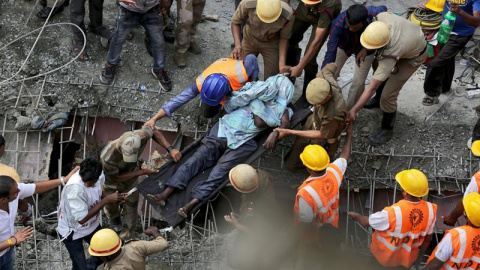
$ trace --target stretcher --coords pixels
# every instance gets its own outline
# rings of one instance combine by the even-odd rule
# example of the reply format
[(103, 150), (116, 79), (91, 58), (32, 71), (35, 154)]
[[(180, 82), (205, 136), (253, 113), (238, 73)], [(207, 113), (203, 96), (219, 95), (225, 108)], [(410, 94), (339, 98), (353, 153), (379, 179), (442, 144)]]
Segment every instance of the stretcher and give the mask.
[[(153, 200), (146, 195), (151, 194), (157, 194), (163, 191), (165, 187), (164, 183), (176, 172), (177, 168), (181, 166), (194, 153), (201, 143), (203, 137), (196, 140), (182, 151), (182, 159), (177, 163), (170, 161), (165, 164), (160, 168), (158, 173), (151, 175), (138, 185), (138, 190), (147, 200), (152, 206), (162, 217), (164, 221), (168, 222), (170, 226), (176, 227), (184, 221), (184, 218), (178, 214), (178, 209), (182, 207), (191, 200), (191, 191), (196, 184), (207, 179), (213, 166), (197, 174), (189, 183), (186, 189), (181, 191), (177, 190), (169, 197), (165, 206), (161, 207)], [(258, 145), (258, 149), (248, 158), (242, 163), (250, 164), (260, 157), (264, 152), (263, 144), (273, 129), (269, 128), (256, 136), (255, 139)], [(309, 108), (301, 109), (292, 108), (294, 113), (291, 119), (291, 128), (296, 127), (309, 116), (312, 112)], [(205, 200), (195, 205), (191, 213), (195, 213), (210, 200), (214, 198), (229, 182), (227, 175), (223, 180), (220, 186)]]

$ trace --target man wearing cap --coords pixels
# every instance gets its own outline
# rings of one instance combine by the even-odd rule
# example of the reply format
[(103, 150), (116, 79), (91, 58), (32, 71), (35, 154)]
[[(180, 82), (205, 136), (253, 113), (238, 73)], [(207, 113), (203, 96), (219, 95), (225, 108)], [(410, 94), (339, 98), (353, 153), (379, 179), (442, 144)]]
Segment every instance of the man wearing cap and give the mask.
[[(377, 55), (378, 65), (371, 80), (369, 85), (348, 113), (348, 122), (355, 121), (356, 115), (377, 91), (376, 97), (372, 98), (377, 100), (383, 115), (380, 130), (369, 139), (372, 146), (379, 146), (388, 142), (393, 135), (393, 130), (397, 109), (397, 98), (403, 86), (418, 68), (427, 59), (427, 45), (423, 31), (417, 24), (390, 12), (383, 12), (377, 15), (377, 21), (369, 24), (361, 36), (360, 41), (365, 50), (377, 50)], [(382, 89), (382, 94), (378, 90)], [(385, 81), (387, 82), (381, 87)]]
[(307, 120), (302, 130), (282, 129), (278, 128), (275, 130), (279, 132), (279, 140), (289, 135), (297, 136), (291, 150), (287, 155), (285, 162), (287, 169), (291, 170), (304, 169), (303, 164), (299, 157), (305, 147), (310, 144), (318, 144), (324, 147), (332, 161), (339, 146), (341, 134), (345, 127), (345, 120), (347, 112), (345, 102), (334, 75), (336, 73), (337, 67), (335, 63), (330, 63), (324, 67), (318, 75), (316, 79), (312, 80), (307, 87), (306, 96), (308, 102), (313, 105), (313, 113)]
[[(187, 218), (194, 206), (208, 197), (221, 184), (231, 168), (245, 161), (259, 147), (254, 139), (259, 133), (270, 127), (289, 127), (293, 111), (287, 107), (294, 93), (294, 86), (286, 76), (276, 75), (263, 82), (255, 82), (247, 84), (242, 90), (232, 93), (232, 97), (224, 103), (227, 113), (217, 122), (203, 139), (201, 144), (192, 156), (178, 168), (165, 184), (165, 190), (158, 194), (150, 195), (160, 206), (164, 206), (174, 191), (186, 189), (191, 179), (204, 170), (213, 166), (207, 180), (199, 183), (191, 190), (192, 200), (177, 211), (182, 217)], [(264, 147), (270, 149), (274, 147), (277, 140), (277, 132), (273, 131), (265, 142)]]
[(143, 241), (135, 240), (129, 241), (122, 246), (122, 241), (114, 231), (110, 229), (104, 229), (100, 230), (93, 235), (89, 249), (89, 255), (99, 257), (105, 264), (103, 269), (108, 270), (123, 270), (127, 269), (138, 270), (145, 270), (147, 256), (166, 250), (169, 247), (167, 241), (161, 236), (157, 227), (152, 226), (147, 228), (144, 232), (147, 235), (152, 236), (156, 239), (149, 241)]
[(404, 267), (409, 270), (414, 264), (417, 265), (421, 262), (424, 254), (430, 243), (435, 226), (436, 218), (437, 205), (423, 200), (420, 198), (427, 196), (429, 190), (427, 177), (420, 171), (415, 169), (401, 171), (394, 178), (401, 188), (403, 199), (392, 205), (367, 217), (355, 212), (349, 212), (348, 216), (353, 219), (361, 225), (365, 227), (371, 226), (375, 231), (372, 237), (372, 241), (370, 245), (370, 249), (375, 259), (372, 263), (376, 266), (387, 267)]
[[(286, 65), (286, 58), (288, 43), (294, 21), (294, 13), (292, 8), (285, 2), (278, 0), (247, 0), (241, 1), (233, 16), (231, 25), (235, 46), (231, 54), (231, 58), (240, 59), (249, 54), (253, 54), (257, 56), (261, 54), (264, 60), (264, 80), (279, 73), (287, 73), (289, 69)], [(243, 29), (243, 40), (241, 37), (241, 26), (244, 21), (248, 21), (246, 25)]]
[[(170, 156), (177, 163), (181, 157), (181, 153), (170, 145), (163, 136), (160, 131), (147, 127), (143, 127), (142, 129), (126, 132), (120, 138), (109, 143), (101, 152), (101, 160), (105, 176), (105, 183), (102, 190), (107, 194), (118, 192), (121, 193), (127, 193), (138, 184), (137, 181), (139, 176), (144, 175), (149, 175), (157, 172), (157, 170), (149, 169), (139, 169), (138, 162), (138, 157), (143, 151), (148, 141), (152, 138), (158, 144), (166, 149)], [(121, 227), (120, 237), (125, 240), (131, 239), (136, 226), (138, 197), (138, 190), (127, 197), (124, 207), (123, 229), (118, 205), (109, 205), (105, 206), (105, 213), (109, 219), (111, 227), (119, 232)]]
[[(460, 199), (456, 206), (448, 215), (444, 216), (444, 224), (451, 226), (455, 225), (459, 217), (461, 217), (465, 212), (464, 205)], [(465, 198), (468, 194), (473, 193), (480, 193), (480, 171), (477, 171), (471, 178), (471, 180), (465, 190), (463, 198)], [(471, 146), (472, 153), (476, 156), (480, 156), (480, 140), (475, 140)]]
[[(347, 136), (340, 155), (338, 159), (330, 163), (330, 159), (324, 148), (318, 145), (308, 145), (299, 156), (305, 166), (310, 176), (299, 186), (295, 201), (294, 212), (294, 219), (299, 240), (301, 244), (299, 250), (300, 262), (304, 264), (300, 269), (318, 269), (318, 264), (324, 264), (335, 257), (340, 243), (339, 238), (338, 226), (339, 214), (339, 191), (347, 166), (348, 160), (350, 159), (353, 133), (353, 125), (349, 125), (347, 129)], [(325, 266), (325, 269), (333, 269), (333, 266), (329, 267)]]
[(258, 62), (256, 56), (249, 54), (242, 60), (237, 60), (230, 58), (222, 58), (217, 60), (206, 69), (197, 77), (195, 81), (179, 94), (170, 100), (158, 111), (156, 115), (143, 124), (148, 127), (154, 128), (156, 121), (160, 120), (166, 116), (170, 118), (177, 109), (190, 101), (200, 94), (202, 102), (202, 109), (204, 117), (211, 118), (216, 114), (227, 95), (232, 91), (237, 91), (248, 82), (257, 80), (259, 71)]
[(425, 270), (436, 270), (440, 269), (444, 270), (451, 269), (480, 269), (480, 194), (476, 193), (470, 193), (464, 197), (463, 202), (465, 210), (466, 225), (455, 228), (446, 232), (440, 243), (438, 244), (428, 260)]
[[(32, 210), (33, 206), (28, 203), (28, 199), (24, 198), (25, 199), (20, 199), (19, 202), (18, 209), (19, 209), (22, 216), (22, 224), (25, 226), (32, 215)], [(17, 183), (21, 183), (20, 177), (19, 176), (17, 172), (14, 168), (0, 162), (0, 176), (8, 176), (15, 180)], [(5, 138), (0, 134), (0, 160), (2, 159), (5, 152), (6, 144)]]
[[(302, 96), (300, 98), (301, 106), (308, 106), (305, 95), (306, 89), (310, 81), (314, 79), (318, 71), (317, 57), (320, 50), (327, 38), (329, 34), (331, 23), (340, 13), (342, 8), (342, 4), (341, 0), (304, 0), (297, 6), (294, 24), (292, 28), (292, 35), (289, 41), (289, 48), (287, 58), (287, 65), (292, 66), (290, 70), (292, 78), (300, 77), (305, 68), (305, 72)], [(298, 45), (303, 39), (303, 35), (312, 25), (312, 31), (306, 49), (304, 56), (300, 61), (301, 50)]]

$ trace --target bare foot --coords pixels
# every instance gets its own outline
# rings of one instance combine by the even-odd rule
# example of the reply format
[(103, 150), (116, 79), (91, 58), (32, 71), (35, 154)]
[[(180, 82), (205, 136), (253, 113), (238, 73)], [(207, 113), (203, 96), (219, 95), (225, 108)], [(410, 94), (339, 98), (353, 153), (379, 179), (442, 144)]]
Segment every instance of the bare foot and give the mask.
[(166, 202), (166, 200), (165, 195), (164, 197), (161, 193), (159, 194), (154, 194), (156, 195), (150, 194), (146, 195), (151, 199), (155, 200), (156, 203), (162, 207), (165, 206)]
[(188, 218), (187, 211), (186, 213), (185, 207), (183, 207), (178, 210), (178, 214), (184, 218)]
[(191, 201), (178, 210), (178, 214), (181, 216), (185, 218), (188, 218), (188, 216), (193, 208), (199, 201), (198, 199), (192, 199)]

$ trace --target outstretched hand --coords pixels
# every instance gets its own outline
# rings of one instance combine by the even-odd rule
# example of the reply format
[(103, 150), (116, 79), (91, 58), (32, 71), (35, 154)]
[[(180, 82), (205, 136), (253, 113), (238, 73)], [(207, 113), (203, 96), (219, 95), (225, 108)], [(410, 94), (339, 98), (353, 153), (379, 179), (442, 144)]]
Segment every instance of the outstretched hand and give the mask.
[(276, 142), (278, 139), (278, 135), (279, 133), (274, 130), (270, 134), (263, 145), (264, 148), (269, 150), (275, 148)]

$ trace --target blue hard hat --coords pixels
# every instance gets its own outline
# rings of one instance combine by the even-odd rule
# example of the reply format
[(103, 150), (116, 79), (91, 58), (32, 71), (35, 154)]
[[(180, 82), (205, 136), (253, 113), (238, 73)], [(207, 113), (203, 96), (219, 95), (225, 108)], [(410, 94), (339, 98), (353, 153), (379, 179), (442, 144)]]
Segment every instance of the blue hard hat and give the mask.
[(201, 96), (202, 101), (211, 106), (215, 106), (219, 105), (224, 98), (231, 90), (230, 84), (228, 78), (223, 74), (218, 73), (214, 73), (206, 77), (206, 78), (202, 85)]

